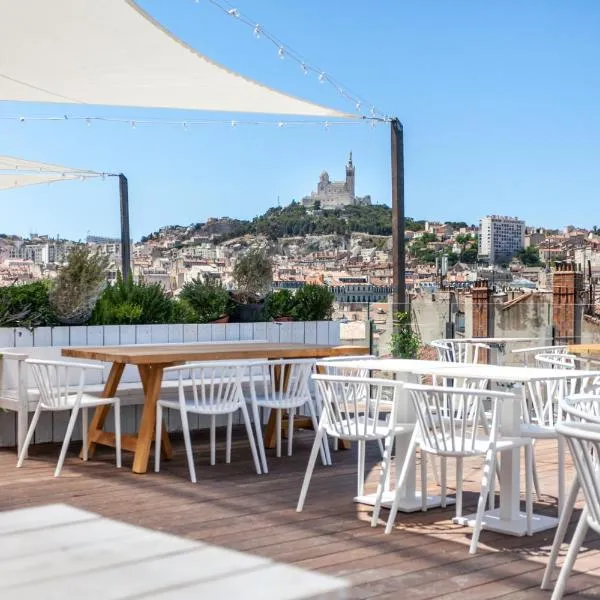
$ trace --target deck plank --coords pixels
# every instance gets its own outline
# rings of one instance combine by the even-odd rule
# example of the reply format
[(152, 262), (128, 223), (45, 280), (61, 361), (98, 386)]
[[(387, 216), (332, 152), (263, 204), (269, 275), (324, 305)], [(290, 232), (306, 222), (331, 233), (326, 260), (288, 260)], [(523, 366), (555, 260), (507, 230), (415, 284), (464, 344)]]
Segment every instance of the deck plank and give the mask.
[[(354, 504), (356, 458), (355, 451), (333, 453), (334, 467), (317, 465), (303, 513), (294, 512), (312, 440), (312, 432), (299, 432), (294, 439), (294, 456), (277, 459), (272, 451), (268, 451), (270, 474), (258, 477), (254, 472), (249, 449), (241, 429), (235, 429), (231, 465), (224, 464), (224, 431), (217, 431), (217, 466), (209, 467), (208, 432), (200, 432), (194, 439), (198, 485), (190, 484), (181, 440), (174, 439), (175, 459), (163, 463), (160, 474), (133, 475), (127, 468), (132, 457), (124, 455), (124, 469), (115, 470), (111, 449), (101, 449), (93, 460), (83, 464), (77, 457), (75, 444), (59, 479), (52, 476), (59, 449), (57, 445), (36, 445), (22, 469), (16, 469), (14, 451), (0, 451), (0, 511), (61, 502), (111, 519), (255, 555), (257, 559), (275, 561), (347, 580), (352, 586), (346, 593), (348, 598), (399, 598), (399, 593), (417, 599), (442, 598), (464, 600), (471, 598), (504, 598), (508, 600), (549, 598), (551, 593), (539, 591), (539, 585), (553, 539), (553, 531), (540, 533), (530, 538), (518, 538), (483, 531), (477, 555), (469, 556), (470, 530), (452, 524), (452, 508), (399, 515), (392, 535), (384, 536), (383, 527), (370, 528), (370, 508)], [(600, 587), (600, 535), (591, 532), (566, 589), (573, 598), (597, 598)], [(543, 495), (534, 510), (556, 515), (556, 445), (550, 441), (536, 445), (536, 458)], [(480, 472), (479, 461), (466, 461), (464, 471), (465, 513), (475, 508)], [(367, 455), (368, 490), (374, 490), (379, 472), (377, 447), (371, 447)], [(196, 595), (210, 592), (209, 582), (195, 582)], [(575, 511), (569, 533), (569, 540), (579, 514)], [(448, 480), (453, 487), (453, 466), (450, 461)], [(295, 571), (280, 571), (293, 582)], [(0, 512), (0, 534), (5, 530)]]

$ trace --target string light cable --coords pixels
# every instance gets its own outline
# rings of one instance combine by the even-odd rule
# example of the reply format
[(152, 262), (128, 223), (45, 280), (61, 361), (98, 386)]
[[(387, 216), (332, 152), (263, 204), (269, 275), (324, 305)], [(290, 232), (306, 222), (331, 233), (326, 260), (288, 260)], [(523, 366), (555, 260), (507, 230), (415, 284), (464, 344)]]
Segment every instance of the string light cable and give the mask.
[[(252, 31), (255, 38), (269, 41), (275, 48), (279, 59), (289, 59), (297, 64), (304, 75), (314, 74), (320, 83), (328, 84), (336, 90), (338, 94), (353, 104), (355, 111), (366, 119), (374, 118), (380, 121), (390, 122), (390, 117), (359, 95), (355, 93), (336, 79), (326, 71), (317, 67), (302, 55), (254, 20), (242, 13), (227, 0), (206, 0), (228, 16), (242, 23)], [(195, 4), (199, 4), (199, 0), (194, 0)]]

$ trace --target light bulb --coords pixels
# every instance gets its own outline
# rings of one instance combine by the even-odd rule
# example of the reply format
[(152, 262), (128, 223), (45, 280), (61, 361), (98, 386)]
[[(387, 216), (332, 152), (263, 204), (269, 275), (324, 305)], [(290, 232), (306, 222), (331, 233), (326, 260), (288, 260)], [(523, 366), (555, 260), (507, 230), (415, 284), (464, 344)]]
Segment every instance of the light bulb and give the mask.
[(360, 112), (361, 106), (361, 102), (359, 101), (357, 101), (355, 107), (357, 112)]
[(240, 16), (240, 15), (239, 11), (235, 8), (232, 8), (227, 11), (230, 16), (236, 17), (236, 18)]
[(22, 124), (23, 123), (25, 122), (25, 118), (24, 117), (20, 117), (19, 120)]
[(258, 24), (256, 24), (254, 28), (254, 36), (257, 38), (255, 39), (260, 39), (262, 30), (261, 26)]
[(324, 83), (326, 80), (327, 76), (325, 72), (321, 72), (318, 78), (318, 79), (320, 83)]
[(283, 60), (285, 57), (285, 52), (284, 48), (280, 46), (278, 50), (278, 52), (279, 58)]
[(301, 64), (301, 69), (304, 75), (308, 75), (309, 72), (307, 67), (305, 63), (303, 61)]
[(284, 127), (284, 123), (283, 122), (279, 122), (278, 124), (278, 128), (282, 128)]
[(130, 124), (132, 128), (136, 128), (136, 123), (133, 119), (130, 123)]
[(91, 122), (90, 118), (86, 118), (86, 123), (89, 128), (91, 126)]
[(231, 127), (236, 127), (237, 123), (235, 120), (232, 120), (231, 123)]
[(330, 129), (329, 128), (329, 122), (326, 121), (324, 124), (325, 131), (326, 130)]
[(183, 128), (186, 132), (188, 130), (188, 126), (187, 122), (183, 122)]

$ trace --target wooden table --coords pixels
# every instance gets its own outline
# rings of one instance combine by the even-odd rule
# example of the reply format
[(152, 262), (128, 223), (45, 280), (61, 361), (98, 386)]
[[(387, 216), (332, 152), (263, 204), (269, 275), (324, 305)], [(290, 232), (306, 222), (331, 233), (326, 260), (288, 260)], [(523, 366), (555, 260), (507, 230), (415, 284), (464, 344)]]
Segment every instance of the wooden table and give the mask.
[[(136, 473), (146, 473), (153, 437), (155, 432), (156, 404), (159, 397), (164, 369), (171, 366), (197, 361), (234, 360), (245, 359), (320, 358), (334, 356), (365, 355), (369, 349), (359, 346), (337, 346), (271, 343), (240, 343), (171, 344), (103, 347), (69, 347), (62, 350), (62, 356), (74, 358), (110, 362), (112, 366), (103, 391), (103, 397), (115, 397), (125, 365), (129, 364), (137, 366), (144, 391), (144, 407), (137, 435), (122, 435), (122, 448), (135, 453), (132, 471)], [(88, 444), (88, 455), (92, 457), (97, 443), (114, 447), (114, 433), (102, 431), (111, 406), (97, 407), (89, 429)], [(167, 431), (163, 426), (162, 446), (166, 457), (171, 457), (172, 451)], [(266, 436), (272, 438), (273, 426)]]
[(199, 598), (238, 598), (262, 600), (297, 600), (329, 594), (341, 594), (348, 585), (344, 580), (303, 570), (290, 565), (276, 563), (269, 559), (130, 525), (62, 504), (0, 512), (0, 537), (3, 541), (0, 550), (0, 596), (5, 599), (80, 600), (124, 600), (132, 598), (152, 598), (156, 600), (195, 600)]

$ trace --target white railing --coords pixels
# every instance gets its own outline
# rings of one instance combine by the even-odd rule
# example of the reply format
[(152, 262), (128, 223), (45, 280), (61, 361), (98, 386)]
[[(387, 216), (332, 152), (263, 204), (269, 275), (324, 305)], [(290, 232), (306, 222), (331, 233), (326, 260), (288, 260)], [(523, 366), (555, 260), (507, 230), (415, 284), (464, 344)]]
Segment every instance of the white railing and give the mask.
[[(166, 343), (180, 343), (258, 340), (265, 340), (276, 343), (297, 343), (327, 345), (340, 345), (340, 323), (335, 321), (307, 322), (201, 324), (169, 325), (130, 325), (51, 327), (40, 327), (31, 331), (23, 328), (0, 328), (0, 348), (62, 347), (69, 346), (103, 346)], [(69, 415), (46, 413), (42, 417), (36, 430), (35, 443), (62, 442)], [(16, 445), (17, 435), (17, 417), (15, 412), (0, 410), (0, 447), (11, 447)], [(141, 412), (141, 405), (129, 405), (122, 408), (122, 433), (136, 433)], [(170, 431), (175, 431), (181, 428), (177, 418), (167, 424)], [(195, 426), (199, 428), (204, 427), (204, 423), (198, 421)], [(80, 439), (80, 432), (75, 432), (73, 439)]]

